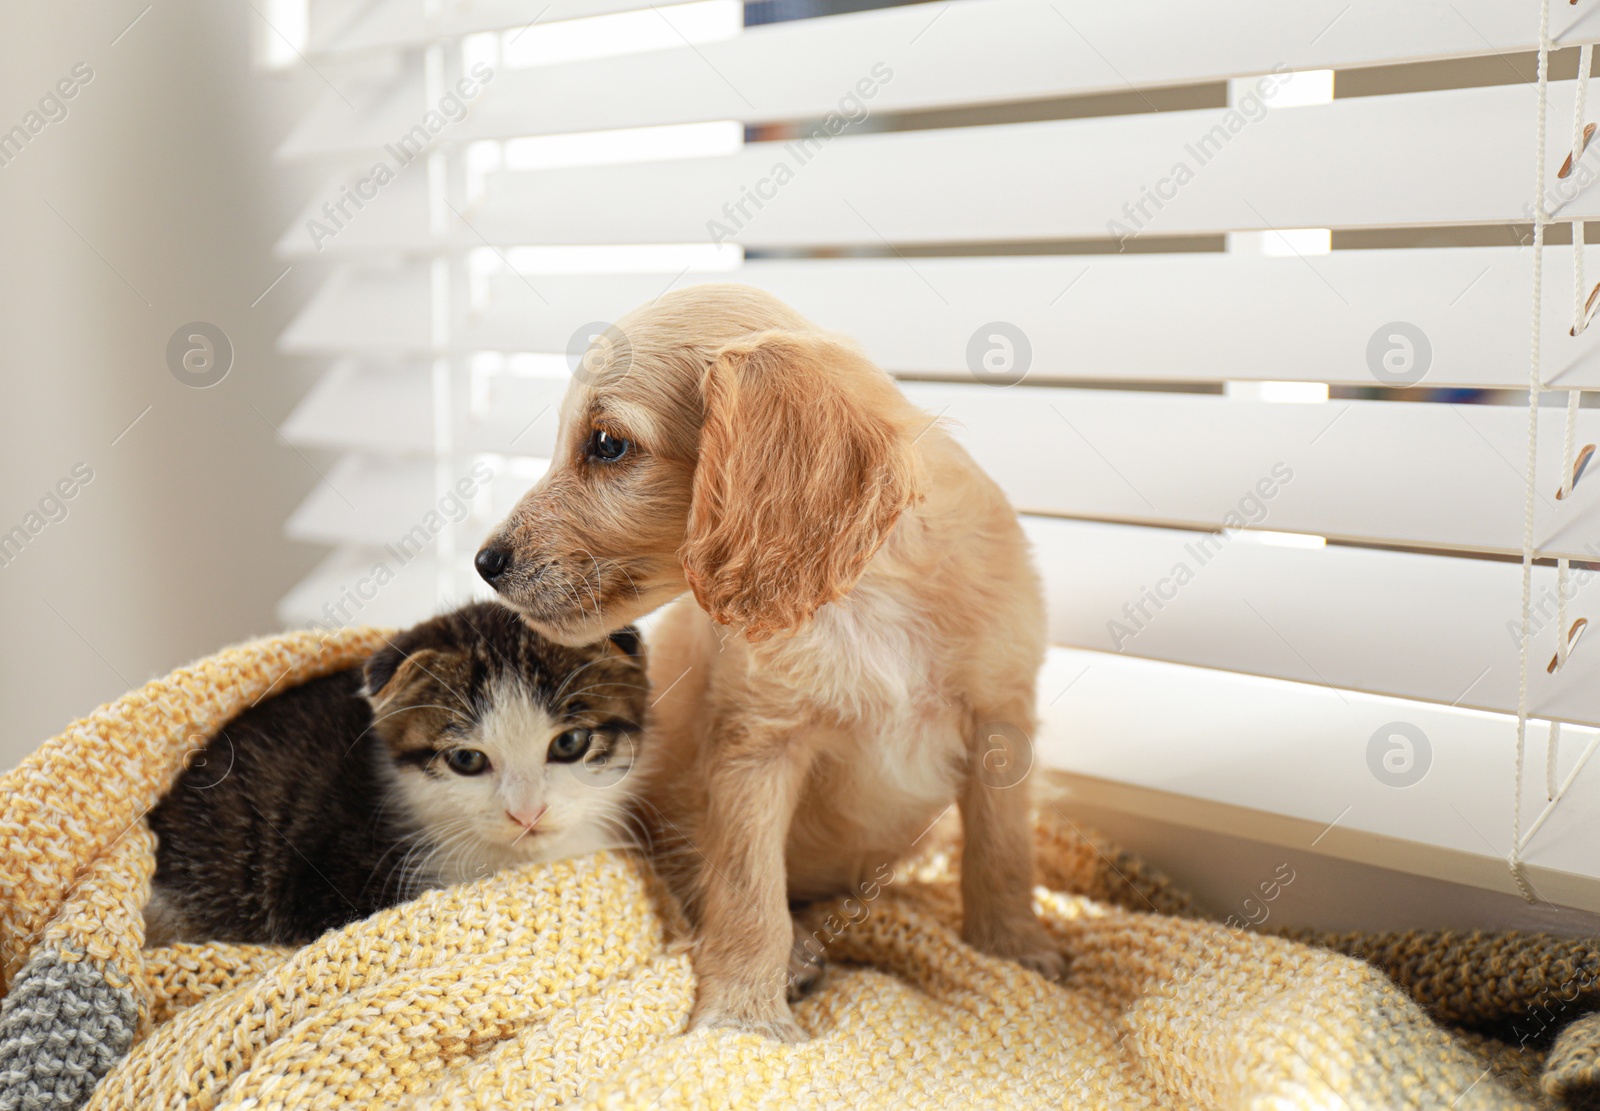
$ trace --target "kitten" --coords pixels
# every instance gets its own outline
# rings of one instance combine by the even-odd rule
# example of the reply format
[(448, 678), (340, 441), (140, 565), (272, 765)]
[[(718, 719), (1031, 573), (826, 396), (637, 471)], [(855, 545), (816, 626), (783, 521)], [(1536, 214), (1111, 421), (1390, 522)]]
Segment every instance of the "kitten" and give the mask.
[(559, 859), (626, 843), (624, 827), (646, 707), (647, 684), (638, 636), (629, 628), (587, 648), (569, 648), (547, 641), (505, 606), (481, 602), (438, 617), (403, 632), (361, 666), (313, 680), (263, 701), (226, 725), (148, 817), (160, 841), (151, 899), (146, 909), (147, 945), (206, 940), (299, 944), (433, 887), (470, 880), (514, 864)]

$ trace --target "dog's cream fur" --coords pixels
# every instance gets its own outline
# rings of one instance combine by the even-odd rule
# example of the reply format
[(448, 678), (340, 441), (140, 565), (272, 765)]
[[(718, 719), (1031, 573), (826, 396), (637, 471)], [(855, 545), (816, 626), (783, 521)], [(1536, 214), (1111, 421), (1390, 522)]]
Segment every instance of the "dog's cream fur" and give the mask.
[[(972, 944), (1055, 978), (1065, 965), (1032, 914), (1026, 784), (1036, 676), (1045, 649), (1041, 592), (1021, 528), (1002, 493), (930, 416), (909, 404), (886, 373), (770, 296), (743, 286), (705, 285), (667, 295), (618, 322), (623, 342), (567, 392), (553, 465), (490, 541), (514, 557), (495, 587), (544, 633), (572, 644), (595, 639), (691, 589), (664, 617), (653, 639), (651, 677), (658, 696), (651, 744), (660, 760), (647, 792), (658, 859), (698, 928), (696, 1026), (734, 1027), (799, 1040), (784, 994), (792, 958), (804, 973), (789, 905), (870, 887), (954, 801), (967, 831), (961, 872), (965, 936)], [(585, 448), (595, 428), (630, 441), (628, 454), (611, 464), (589, 458)]]

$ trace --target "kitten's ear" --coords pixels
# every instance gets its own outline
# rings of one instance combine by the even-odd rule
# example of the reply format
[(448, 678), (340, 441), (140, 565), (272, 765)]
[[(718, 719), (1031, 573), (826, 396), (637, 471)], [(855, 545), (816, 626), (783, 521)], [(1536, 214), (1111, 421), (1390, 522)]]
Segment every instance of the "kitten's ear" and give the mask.
[(642, 641), (636, 628), (632, 626), (626, 626), (609, 634), (608, 639), (627, 656), (637, 658), (642, 656)]
[(445, 654), (435, 649), (422, 649), (409, 654), (392, 644), (371, 655), (364, 668), (364, 681), (361, 693), (380, 711), (422, 686), (431, 682), (444, 683), (439, 677), (446, 663)]
[(405, 657), (404, 652), (390, 644), (371, 656), (363, 667), (364, 682), (360, 693), (369, 699), (377, 694), (394, 676)]

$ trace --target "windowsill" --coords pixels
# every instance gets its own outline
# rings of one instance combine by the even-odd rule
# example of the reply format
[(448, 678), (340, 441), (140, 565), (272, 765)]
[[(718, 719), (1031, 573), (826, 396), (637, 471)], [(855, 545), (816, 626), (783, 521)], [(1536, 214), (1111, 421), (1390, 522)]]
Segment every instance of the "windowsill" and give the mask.
[[(1060, 775), (1069, 792), (1062, 806), (1084, 805), (1500, 892), (1516, 893), (1505, 859), (1510, 844), (1515, 721), (1498, 715), (1088, 651), (1056, 648), (1041, 675), (1039, 760)], [(1551, 903), (1600, 912), (1600, 852), (1587, 799), (1600, 798), (1600, 759), (1586, 766), (1524, 853), (1526, 874), (1539, 896)], [(1368, 765), (1368, 742), (1379, 728), (1400, 719), (1422, 731), (1432, 748), (1425, 773), (1411, 786), (1388, 786)], [(1546, 722), (1529, 725), (1522, 829), (1527, 830), (1545, 806)], [(1574, 766), (1595, 730), (1564, 726), (1558, 759), (1563, 777)]]

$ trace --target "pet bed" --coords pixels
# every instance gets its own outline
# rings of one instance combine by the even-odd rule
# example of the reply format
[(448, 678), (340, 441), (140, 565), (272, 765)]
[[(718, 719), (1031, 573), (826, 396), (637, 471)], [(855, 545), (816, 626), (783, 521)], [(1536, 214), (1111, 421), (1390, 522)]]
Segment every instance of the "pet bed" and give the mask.
[(791, 1047), (725, 1031), (684, 1034), (695, 985), (677, 919), (639, 858), (615, 853), (517, 870), (427, 895), (294, 949), (215, 944), (143, 949), (141, 904), (147, 895), (155, 841), (142, 818), (209, 735), (262, 696), (357, 661), (382, 641), (378, 630), (276, 636), (228, 649), (114, 701), (50, 740), (0, 782), (0, 1108), (594, 1107), (1206, 1107), (1497, 1108), (1579, 1106), (1599, 1089), (1598, 962), (1586, 944), (1539, 936), (1422, 934), (1284, 939), (1208, 921), (1164, 879), (1089, 835), (1047, 804), (1036, 824), (1040, 913), (1073, 965), (1060, 987), (961, 944), (953, 836), (935, 845), (868, 900), (840, 907), (829, 973), (795, 1013), (813, 1040)]

